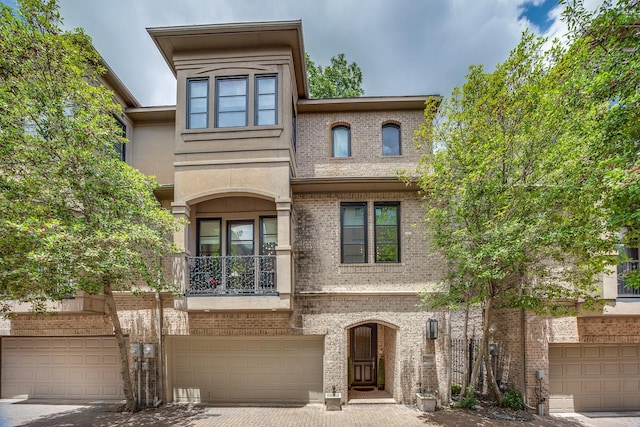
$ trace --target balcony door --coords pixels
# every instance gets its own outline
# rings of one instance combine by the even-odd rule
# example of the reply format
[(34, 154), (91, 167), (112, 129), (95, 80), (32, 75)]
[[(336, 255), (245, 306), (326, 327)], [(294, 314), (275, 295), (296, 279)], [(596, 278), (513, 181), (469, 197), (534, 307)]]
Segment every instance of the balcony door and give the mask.
[(371, 386), (376, 384), (376, 360), (377, 338), (377, 324), (366, 324), (351, 329), (351, 353), (353, 370), (352, 375), (352, 385), (361, 386)]

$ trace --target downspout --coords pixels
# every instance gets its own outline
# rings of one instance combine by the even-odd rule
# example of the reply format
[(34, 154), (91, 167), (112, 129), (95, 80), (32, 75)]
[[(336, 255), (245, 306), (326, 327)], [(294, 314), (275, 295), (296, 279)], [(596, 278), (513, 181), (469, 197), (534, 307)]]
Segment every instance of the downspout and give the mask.
[(156, 407), (162, 405), (164, 393), (164, 377), (163, 360), (164, 356), (163, 343), (163, 335), (162, 331), (163, 321), (163, 315), (162, 304), (159, 292), (156, 290), (155, 295), (157, 313), (156, 314), (156, 326), (158, 338), (157, 366), (158, 378), (156, 385), (156, 393), (154, 405)]

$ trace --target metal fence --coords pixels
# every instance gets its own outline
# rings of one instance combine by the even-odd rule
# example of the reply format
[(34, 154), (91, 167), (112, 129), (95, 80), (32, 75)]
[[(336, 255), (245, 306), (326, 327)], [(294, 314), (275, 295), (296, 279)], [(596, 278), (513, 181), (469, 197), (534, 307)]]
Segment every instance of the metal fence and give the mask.
[[(474, 360), (477, 357), (481, 339), (477, 338), (471, 338), (466, 341), (462, 339), (451, 339), (451, 383), (453, 384), (462, 385), (466, 374), (466, 383), (468, 383), (471, 375)], [(465, 363), (464, 355), (465, 347), (467, 348), (469, 357)], [(484, 375), (480, 375), (481, 381)]]
[(253, 294), (270, 294), (276, 292), (276, 255), (258, 255), (252, 256), (187, 257), (189, 276), (189, 282), (185, 294), (190, 295), (230, 295)]

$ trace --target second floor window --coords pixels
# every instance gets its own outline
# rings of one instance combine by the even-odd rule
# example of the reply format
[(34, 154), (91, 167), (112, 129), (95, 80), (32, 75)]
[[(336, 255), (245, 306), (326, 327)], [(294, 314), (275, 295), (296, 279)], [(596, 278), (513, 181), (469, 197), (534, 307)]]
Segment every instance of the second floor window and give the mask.
[(382, 154), (385, 156), (397, 156), (401, 154), (400, 143), (400, 127), (395, 124), (385, 124), (382, 128)]
[(247, 77), (235, 77), (233, 78), (221, 78), (216, 80), (217, 84), (216, 97), (216, 127), (232, 127), (247, 126), (247, 103), (248, 81)]
[(187, 109), (187, 123), (186, 127), (189, 129), (202, 129), (208, 127), (208, 103), (209, 81), (208, 79), (189, 79), (187, 82), (187, 98), (188, 102)]
[(399, 220), (399, 203), (395, 202), (382, 202), (374, 204), (375, 216), (375, 263), (396, 263), (400, 261), (399, 231), (400, 227)]
[(277, 122), (277, 81), (276, 76), (256, 76), (256, 98), (255, 102), (256, 106), (255, 123), (257, 125), (275, 125)]
[(351, 156), (350, 139), (350, 128), (346, 126), (340, 125), (332, 128), (331, 134), (332, 142), (332, 157), (342, 158)]
[(345, 264), (356, 263), (367, 263), (367, 207), (366, 203), (341, 203), (341, 262)]

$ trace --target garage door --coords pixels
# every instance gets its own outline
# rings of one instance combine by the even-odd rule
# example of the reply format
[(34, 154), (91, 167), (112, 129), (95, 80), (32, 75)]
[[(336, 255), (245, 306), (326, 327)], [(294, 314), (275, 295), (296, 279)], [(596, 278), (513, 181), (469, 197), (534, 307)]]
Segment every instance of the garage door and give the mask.
[(320, 402), (322, 398), (323, 346), (322, 337), (173, 337), (167, 339), (168, 349), (170, 388), (173, 392), (173, 401), (180, 402)]
[(28, 338), (8, 337), (1, 340), (1, 355), (2, 363), (1, 380), (2, 384), (1, 391), (2, 398), (24, 397), (33, 398), (48, 398), (82, 400), (107, 400), (123, 398), (121, 378), (119, 372), (119, 355), (115, 339), (108, 337), (84, 337)]
[(640, 410), (640, 344), (567, 344), (559, 345), (549, 345), (549, 378), (550, 412), (607, 411)]

